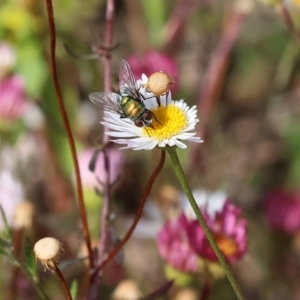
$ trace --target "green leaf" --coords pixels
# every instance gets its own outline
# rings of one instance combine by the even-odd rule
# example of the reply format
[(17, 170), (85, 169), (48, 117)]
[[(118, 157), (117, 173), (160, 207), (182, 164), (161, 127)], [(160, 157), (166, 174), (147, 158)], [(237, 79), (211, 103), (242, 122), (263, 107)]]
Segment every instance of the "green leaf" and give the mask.
[(31, 96), (40, 97), (41, 94), (49, 74), (48, 67), (43, 56), (38, 42), (32, 39), (22, 44), (18, 52), (18, 59), (16, 68), (17, 72), (23, 75), (25, 79), (26, 92)]
[(37, 272), (37, 267), (35, 257), (33, 250), (33, 248), (29, 241), (27, 240), (25, 244), (25, 264), (28, 271), (32, 277), (32, 278), (36, 283), (38, 279)]
[(300, 155), (299, 155), (292, 158), (290, 163), (287, 175), (287, 184), (290, 190), (291, 189), (297, 189), (300, 179)]
[(3, 221), (4, 229), (5, 236), (9, 239), (11, 239), (11, 235), (7, 220), (5, 213), (1, 205), (0, 206), (0, 210), (1, 216)]
[(299, 137), (300, 133), (300, 125), (299, 121), (295, 118), (291, 117), (287, 125), (284, 129), (282, 133), (282, 137), (289, 150), (289, 156), (292, 157), (298, 156), (298, 155), (300, 151), (300, 141), (298, 137)]
[(150, 34), (152, 45), (155, 45), (159, 44), (160, 40), (161, 32), (166, 20), (166, 11), (167, 5), (165, 1), (157, 0), (143, 0), (142, 3), (146, 17)]
[(5, 240), (0, 237), (0, 247), (2, 248), (6, 248), (10, 247), (10, 243), (9, 243)]
[(0, 248), (0, 254), (9, 258), (10, 256), (9, 255), (4, 249)]
[(77, 280), (74, 280), (71, 284), (70, 288), (70, 292), (73, 299), (74, 299), (78, 298), (76, 297), (78, 292), (78, 284)]
[[(5, 4), (7, 5), (1, 7), (0, 12), (0, 19), (1, 29), (0, 27), (1, 33), (5, 36), (9, 36), (10, 40), (20, 41), (28, 39), (36, 30), (37, 26), (28, 10), (25, 10), (21, 5), (17, 5), (11, 2), (13, 1), (7, 1), (12, 3)], [(2, 0), (1, 4), (4, 2)]]
[(175, 281), (175, 285), (180, 287), (184, 287), (189, 285), (191, 284), (193, 280), (193, 276), (189, 273), (186, 273), (178, 270), (169, 265), (166, 265), (165, 268), (165, 272), (166, 278), (173, 282), (174, 279)]

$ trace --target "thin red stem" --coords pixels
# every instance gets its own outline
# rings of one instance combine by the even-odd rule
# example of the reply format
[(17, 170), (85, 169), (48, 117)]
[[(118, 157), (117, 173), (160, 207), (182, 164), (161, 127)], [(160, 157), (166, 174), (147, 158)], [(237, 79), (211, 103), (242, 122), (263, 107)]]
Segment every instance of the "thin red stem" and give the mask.
[(206, 6), (206, 0), (202, 1), (188, 0), (178, 0), (175, 6), (172, 14), (168, 20), (162, 31), (162, 39), (164, 43), (165, 52), (172, 53), (180, 49), (179, 44), (180, 46), (184, 37), (186, 23), (190, 15), (202, 6)]
[(83, 227), (84, 235), (88, 251), (90, 268), (93, 269), (94, 265), (92, 249), (87, 220), (86, 213), (83, 196), (82, 186), (79, 168), (78, 164), (75, 144), (70, 125), (69, 120), (67, 115), (59, 85), (55, 56), (56, 42), (56, 34), (54, 18), (52, 2), (51, 0), (46, 0), (47, 14), (49, 23), (50, 37), (50, 47), (51, 65), (52, 77), (54, 84), (56, 94), (56, 98), (58, 102), (60, 113), (62, 117), (64, 126), (67, 134), (75, 170), (77, 189), (78, 200), (79, 202), (80, 214)]
[(206, 280), (208, 281), (205, 281), (203, 288), (201, 293), (200, 300), (208, 300), (212, 289), (213, 284), (212, 281)]
[[(107, 0), (106, 15), (106, 21), (105, 38), (105, 42), (104, 46), (106, 49), (110, 49), (112, 47), (113, 29), (114, 13), (115, 9), (114, 4), (114, 0)], [(111, 54), (108, 50), (107, 55), (103, 56), (104, 68), (104, 91), (107, 92), (111, 92)], [(104, 141), (107, 142), (109, 138), (105, 134), (104, 139)]]
[(160, 160), (158, 165), (151, 176), (144, 191), (141, 202), (134, 220), (131, 226), (126, 234), (120, 243), (111, 251), (106, 259), (97, 267), (92, 276), (91, 282), (92, 281), (96, 278), (98, 272), (113, 259), (115, 255), (119, 252), (131, 236), (142, 214), (145, 203), (155, 180), (159, 174), (164, 164), (165, 158), (165, 150), (162, 150)]
[[(220, 41), (213, 53), (205, 77), (201, 86), (201, 91), (198, 100), (198, 110), (200, 114), (200, 121), (197, 127), (197, 136), (203, 137), (205, 133), (205, 129), (211, 115), (213, 107), (218, 99), (224, 84), (224, 80), (227, 70), (231, 52), (234, 46), (240, 31), (247, 15), (245, 12), (237, 10), (233, 10), (228, 17), (228, 23), (227, 23)], [(200, 154), (199, 149), (196, 144), (192, 151), (192, 155), (191, 164), (189, 170), (194, 169), (194, 165), (199, 159)]]
[(222, 37), (217, 47), (213, 53), (212, 58), (205, 77), (203, 81), (202, 90), (199, 99), (198, 107), (201, 114), (200, 119), (201, 119), (200, 130), (199, 135), (202, 136), (204, 132), (204, 129), (209, 119), (213, 106), (215, 102), (219, 96), (223, 86), (224, 82), (224, 78), (228, 68), (228, 64), (231, 52), (236, 41), (243, 24), (246, 16), (245, 13), (238, 11), (234, 10), (229, 17), (229, 21), (226, 26)]
[(286, 4), (282, 4), (280, 7), (280, 12), (289, 29), (295, 37), (298, 42), (300, 42), (300, 34), (297, 30), (295, 26), (292, 18), (288, 10), (285, 5)]
[(68, 300), (72, 300), (72, 297), (70, 293), (69, 288), (60, 270), (54, 262), (55, 271), (57, 275), (58, 276), (61, 283), (65, 292), (67, 299)]
[[(107, 236), (107, 220), (109, 212), (110, 184), (110, 168), (109, 153), (110, 149), (108, 148), (103, 149), (103, 157), (106, 175), (106, 179), (104, 183), (104, 190), (102, 207), (101, 216), (101, 228), (99, 246), (98, 250), (99, 254), (99, 262), (101, 263), (104, 255)], [(104, 46), (106, 49), (110, 49), (112, 45), (113, 28), (114, 12), (114, 0), (107, 0), (106, 13), (105, 45)], [(106, 93), (111, 92), (111, 79), (112, 75), (111, 66), (111, 55), (108, 50), (107, 55), (103, 56), (104, 72), (104, 90)], [(109, 139), (107, 135), (103, 134), (103, 140), (106, 144)], [(104, 127), (104, 131), (106, 130)]]

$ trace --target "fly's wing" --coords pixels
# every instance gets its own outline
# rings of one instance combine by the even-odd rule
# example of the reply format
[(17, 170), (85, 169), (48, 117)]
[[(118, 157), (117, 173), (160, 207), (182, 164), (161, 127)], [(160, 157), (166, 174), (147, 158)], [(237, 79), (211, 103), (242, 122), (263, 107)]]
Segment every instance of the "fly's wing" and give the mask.
[(135, 82), (136, 83), (132, 70), (129, 64), (124, 58), (121, 62), (119, 74), (119, 81), (120, 93), (128, 95), (135, 99), (139, 99), (140, 97), (136, 88)]
[(116, 112), (122, 116), (124, 116), (124, 114), (120, 101), (121, 100), (120, 95), (119, 95), (115, 93), (95, 92), (90, 94), (89, 97), (91, 101), (91, 102), (105, 110), (112, 112)]

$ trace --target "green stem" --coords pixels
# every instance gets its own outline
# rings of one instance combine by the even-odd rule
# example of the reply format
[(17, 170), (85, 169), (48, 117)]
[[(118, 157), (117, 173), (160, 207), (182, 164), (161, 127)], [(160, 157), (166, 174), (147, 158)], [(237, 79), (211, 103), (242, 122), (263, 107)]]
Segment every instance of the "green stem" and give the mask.
[(33, 279), (30, 273), (27, 269), (18, 262), (18, 266), (16, 267), (19, 267), (21, 271), (27, 278), (31, 283), (35, 290), (38, 294), (40, 298), (38, 299), (48, 300), (50, 299), (44, 291), (40, 285), (37, 281)]
[(228, 279), (229, 280), (236, 295), (239, 300), (243, 300), (244, 298), (237, 283), (231, 270), (224, 256), (218, 246), (199, 208), (194, 198), (189, 186), (187, 182), (184, 174), (176, 151), (176, 147), (166, 147), (172, 161), (177, 176), (185, 193), (196, 216), (205, 233), (205, 234), (219, 261), (225, 272)]

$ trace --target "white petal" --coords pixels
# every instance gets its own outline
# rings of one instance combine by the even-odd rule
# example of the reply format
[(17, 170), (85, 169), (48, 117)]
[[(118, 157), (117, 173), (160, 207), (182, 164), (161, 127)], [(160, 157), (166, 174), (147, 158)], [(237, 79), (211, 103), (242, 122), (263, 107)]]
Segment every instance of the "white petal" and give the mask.
[(187, 146), (183, 143), (178, 140), (176, 140), (175, 144), (176, 142), (176, 146), (178, 146), (180, 148), (187, 148)]

